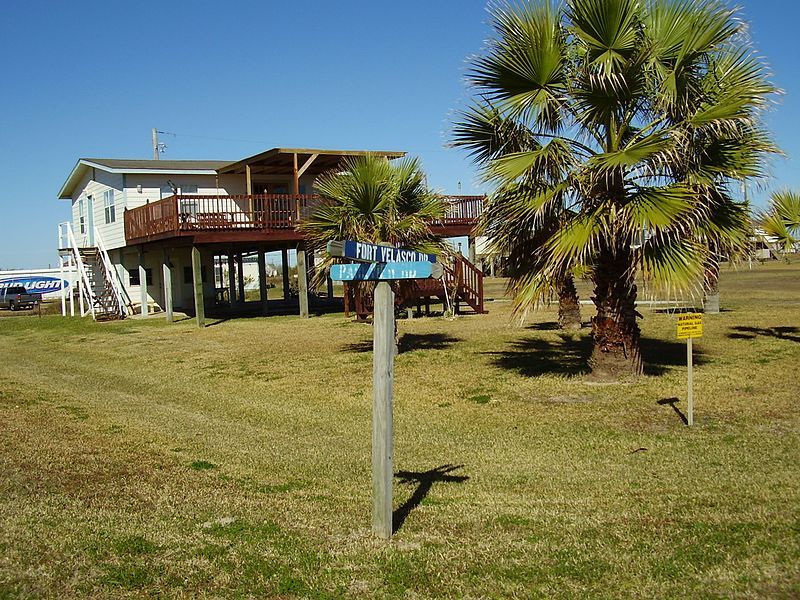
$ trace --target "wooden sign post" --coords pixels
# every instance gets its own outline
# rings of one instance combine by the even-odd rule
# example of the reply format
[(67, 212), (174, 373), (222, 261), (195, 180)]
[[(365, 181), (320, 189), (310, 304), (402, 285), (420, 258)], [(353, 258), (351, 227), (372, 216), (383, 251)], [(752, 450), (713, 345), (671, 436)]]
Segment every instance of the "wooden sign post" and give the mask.
[(350, 258), (360, 263), (331, 265), (330, 276), (333, 281), (377, 281), (374, 297), (373, 339), (372, 477), (373, 491), (372, 531), (379, 538), (390, 539), (393, 528), (392, 493), (393, 471), (393, 380), (395, 345), (395, 295), (389, 282), (399, 280), (441, 278), (443, 273), (441, 264), (436, 262), (436, 256), (409, 250), (350, 241), (336, 241), (328, 243), (328, 251), (332, 256)]
[(388, 540), (392, 533), (392, 491), (393, 469), (393, 385), (395, 316), (394, 309), (394, 301), (395, 295), (388, 282), (382, 281), (377, 284), (374, 295), (373, 346), (373, 414), (372, 447), (373, 511), (372, 529), (374, 534)]
[(677, 328), (677, 339), (686, 339), (687, 349), (687, 425), (692, 426), (694, 421), (693, 416), (693, 348), (692, 339), (702, 337), (703, 333), (702, 313), (688, 313), (678, 315)]

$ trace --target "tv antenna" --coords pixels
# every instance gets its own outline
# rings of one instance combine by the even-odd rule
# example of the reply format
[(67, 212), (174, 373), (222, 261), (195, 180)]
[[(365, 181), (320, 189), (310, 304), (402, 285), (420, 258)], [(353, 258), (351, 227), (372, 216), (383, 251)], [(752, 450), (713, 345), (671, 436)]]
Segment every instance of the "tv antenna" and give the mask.
[(158, 133), (165, 134), (169, 134), (169, 132), (165, 132), (157, 130), (157, 128), (152, 128), (152, 136), (153, 160), (159, 160), (160, 154), (165, 152), (167, 145), (163, 143), (159, 143), (158, 138)]

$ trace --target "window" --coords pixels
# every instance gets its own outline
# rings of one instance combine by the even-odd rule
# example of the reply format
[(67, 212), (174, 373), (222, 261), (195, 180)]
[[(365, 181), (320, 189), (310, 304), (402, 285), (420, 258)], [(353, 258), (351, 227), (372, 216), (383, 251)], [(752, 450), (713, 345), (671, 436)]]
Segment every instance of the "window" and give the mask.
[(104, 192), (104, 207), (105, 223), (108, 224), (114, 223), (116, 219), (115, 200), (115, 190), (109, 189)]
[[(139, 274), (139, 267), (135, 267), (128, 270), (129, 278), (129, 282), (131, 286), (138, 286), (141, 284)], [(153, 285), (153, 273), (152, 268), (145, 269), (146, 275), (146, 285)]]
[(79, 231), (81, 235), (86, 233), (85, 205), (84, 198), (80, 198), (78, 202)]

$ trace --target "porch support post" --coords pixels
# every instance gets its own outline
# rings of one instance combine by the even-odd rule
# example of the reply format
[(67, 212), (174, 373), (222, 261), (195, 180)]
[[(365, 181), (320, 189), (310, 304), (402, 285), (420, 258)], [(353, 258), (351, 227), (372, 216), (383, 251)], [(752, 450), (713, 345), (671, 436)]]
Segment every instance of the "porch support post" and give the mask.
[(298, 157), (297, 153), (293, 153), (293, 194), (298, 196), (299, 192), (299, 176), (298, 161)]
[(128, 272), (124, 265), (124, 252), (122, 247), (118, 251), (118, 262), (115, 266), (117, 279), (121, 285), (123, 290), (123, 301), (127, 303), (130, 309), (131, 305), (131, 301), (130, 297)]
[(236, 258), (237, 264), (237, 270), (238, 288), (239, 292), (238, 295), (238, 299), (239, 303), (244, 304), (245, 300), (244, 280), (243, 267), (243, 255), (240, 251)]
[(468, 239), (468, 260), (473, 264), (475, 264), (477, 259), (476, 248), (476, 238), (471, 236)]
[(227, 254), (228, 270), (228, 280), (229, 302), (230, 306), (232, 307), (236, 300), (235, 271), (235, 264), (232, 249), (229, 249)]
[(172, 283), (172, 275), (169, 248), (163, 248), (163, 267), (162, 265), (163, 275), (164, 307), (166, 314), (166, 322), (172, 323), (174, 319), (173, 308)]
[(289, 266), (288, 259), (288, 249), (281, 249), (282, 265), (283, 287), (284, 300), (287, 301), (290, 299), (289, 289), (290, 287)]
[(74, 258), (71, 253), (68, 264), (70, 271), (71, 283), (69, 291), (70, 316), (75, 317), (75, 291), (74, 286), (77, 282), (78, 293), (80, 294), (80, 283), (81, 279), (75, 264)]
[(251, 169), (250, 165), (245, 165), (246, 175), (246, 191), (247, 195), (252, 195), (252, 182)]
[(193, 246), (191, 251), (192, 261), (192, 273), (194, 301), (197, 326), (201, 328), (205, 326), (204, 298), (203, 293), (202, 266), (200, 250), (197, 246)]
[(60, 288), (60, 296), (62, 317), (66, 317), (66, 300), (64, 280), (64, 261), (63, 256), (59, 255), (59, 266)]
[(263, 247), (259, 247), (258, 252), (259, 287), (260, 293), (260, 298), (263, 314), (268, 314), (268, 291), (267, 284), (266, 261), (266, 255)]
[(308, 303), (308, 281), (307, 276), (306, 249), (304, 244), (300, 244), (297, 249), (298, 290), (300, 310), (299, 314), (301, 318), (308, 318), (309, 314)]
[(300, 222), (301, 216), (301, 200), (297, 197), (299, 194), (299, 181), (298, 158), (297, 153), (293, 153), (293, 178), (292, 183), (293, 193), (295, 197), (295, 225)]
[(139, 273), (140, 293), (140, 299), (141, 305), (140, 310), (142, 316), (147, 316), (149, 312), (148, 302), (147, 281), (145, 263), (145, 254), (143, 248), (139, 247), (139, 265), (138, 269)]

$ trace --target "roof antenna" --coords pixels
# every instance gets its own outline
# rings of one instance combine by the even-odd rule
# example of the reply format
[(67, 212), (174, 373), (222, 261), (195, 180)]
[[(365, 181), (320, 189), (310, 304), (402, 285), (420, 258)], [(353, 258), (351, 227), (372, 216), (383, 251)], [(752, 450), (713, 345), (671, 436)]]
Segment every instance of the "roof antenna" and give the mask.
[(164, 132), (159, 132), (156, 128), (152, 128), (152, 136), (153, 158), (155, 160), (159, 160), (159, 154), (164, 153), (167, 146), (163, 143), (158, 143), (158, 133), (162, 133)]

